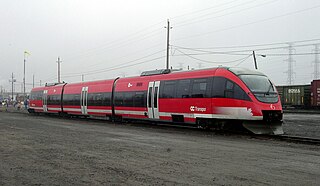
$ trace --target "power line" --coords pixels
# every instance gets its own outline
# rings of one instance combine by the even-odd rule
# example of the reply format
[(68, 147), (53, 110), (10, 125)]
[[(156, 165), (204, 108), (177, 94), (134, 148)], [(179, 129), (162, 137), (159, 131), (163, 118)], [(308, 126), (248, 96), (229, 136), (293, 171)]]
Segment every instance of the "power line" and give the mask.
[(280, 45), (284, 45), (288, 43), (302, 43), (316, 41), (320, 41), (320, 38), (317, 38), (313, 39), (304, 40), (292, 41), (281, 42), (273, 43), (259, 44), (247, 45), (240, 45), (228, 46), (224, 46), (206, 47), (192, 47), (194, 48), (188, 47), (181, 47), (174, 45), (170, 45), (172, 46), (181, 48), (192, 49), (219, 49), (236, 48), (247, 48), (258, 47), (265, 46)]
[[(113, 61), (117, 59), (125, 58), (132, 55), (132, 54), (136, 54), (142, 51), (145, 52), (150, 49), (155, 48), (159, 46), (161, 46), (164, 44), (160, 43), (159, 44), (153, 45), (148, 47), (147, 49), (143, 48), (142, 50), (138, 50), (130, 53), (127, 55), (122, 55), (119, 57), (120, 56), (113, 58), (111, 58), (110, 61)], [(101, 61), (103, 62), (98, 62), (98, 63), (87, 66), (87, 68), (93, 67), (98, 65), (106, 63), (105, 62), (105, 60)]]
[(234, 66), (238, 66), (244, 62), (250, 57), (253, 55), (251, 54), (249, 55), (237, 64)]
[[(114, 66), (118, 67), (117, 66), (127, 65), (125, 64), (131, 63), (142, 60), (143, 59), (150, 57), (165, 51), (165, 49), (158, 51), (154, 53), (144, 56), (134, 60), (128, 61)], [(70, 75), (75, 74), (79, 75), (84, 74), (86, 75), (88, 73), (93, 73), (100, 72), (101, 70), (105, 70), (103, 69), (99, 69), (99, 70), (95, 70), (83, 72), (75, 73), (66, 73), (66, 75)], [(109, 69), (108, 67), (107, 69)]]
[[(234, 14), (238, 13), (255, 8), (259, 7), (276, 2), (277, 0), (272, 0), (274, 1), (265, 2), (260, 4), (245, 8), (235, 11), (228, 13), (213, 17), (209, 17), (201, 19), (190, 19), (190, 21), (184, 21), (181, 23), (177, 23), (175, 27), (180, 27), (192, 24), (199, 23), (204, 21), (213, 19), (223, 17)], [(254, 1), (252, 1), (238, 5), (233, 6), (219, 11), (203, 15), (204, 16), (197, 17), (199, 18), (214, 14), (222, 12), (226, 12), (225, 11), (236, 7), (241, 6), (248, 4), (250, 4)], [(184, 23), (185, 22), (187, 23)]]
[[(75, 73), (65, 74), (67, 75), (62, 76), (63, 78), (74, 77), (81, 75), (90, 75), (95, 74), (102, 73), (114, 70), (125, 68), (137, 65), (146, 63), (160, 59), (166, 56), (163, 56), (159, 57), (148, 60), (133, 64), (128, 65), (128, 63), (132, 63), (133, 62), (138, 61), (147, 57), (149, 57), (155, 54), (154, 52), (153, 54), (134, 60), (124, 63), (118, 65), (114, 67), (102, 69), (97, 70), (93, 71), (91, 71)], [(49, 81), (54, 79), (56, 78), (51, 78), (53, 79), (47, 79), (44, 81)], [(166, 51), (164, 50), (162, 50), (158, 52), (157, 53), (162, 52)]]
[[(177, 49), (182, 49), (189, 50), (197, 52), (202, 52), (200, 53), (192, 53), (187, 55), (209, 55), (213, 54), (230, 55), (247, 55), (247, 53), (240, 53), (243, 52), (251, 52), (252, 50), (259, 51), (276, 50), (283, 49), (287, 49), (291, 47), (289, 46), (277, 47), (253, 49), (242, 50), (224, 51), (211, 51), (193, 48), (182, 47), (176, 46), (172, 46), (175, 47)], [(277, 53), (264, 53), (259, 55), (278, 56), (284, 56), (289, 54)], [(307, 52), (305, 53), (296, 53), (291, 55), (313, 55), (318, 53), (316, 52)], [(314, 43), (310, 44), (297, 45), (294, 47), (300, 47), (311, 46), (315, 45), (315, 43)]]
[(183, 14), (173, 17), (169, 18), (173, 20), (174, 19), (181, 18), (179, 17), (184, 17), (188, 15), (196, 14), (200, 12), (203, 12), (208, 10), (215, 9), (219, 7), (224, 6), (229, 4), (233, 4), (235, 2), (240, 0), (233, 0), (235, 1), (231, 1), (226, 3), (220, 4), (210, 7), (207, 8), (194, 11)]
[(83, 53), (72, 57), (66, 57), (67, 59), (65, 60), (72, 60), (80, 57), (84, 57), (94, 55), (95, 52), (96, 54), (98, 49), (102, 51), (100, 52), (97, 53), (100, 53), (103, 51), (108, 50), (120, 48), (124, 46), (126, 46), (131, 43), (135, 43), (136, 40), (141, 41), (142, 41), (151, 37), (158, 35), (163, 32), (159, 29), (156, 30), (152, 32), (154, 34), (146, 34), (141, 37), (141, 36), (135, 38), (130, 40), (131, 39), (128, 39), (122, 42), (123, 43), (118, 43), (118, 45), (113, 45), (109, 46), (109, 45), (102, 47), (98, 47), (94, 49), (88, 50), (84, 52), (81, 52)]
[[(240, 55), (244, 56), (249, 54), (247, 53), (238, 53), (222, 52), (209, 52), (207, 53), (186, 53), (186, 55), (194, 56), (203, 55), (237, 55), (242, 56)], [(257, 53), (257, 55), (274, 56), (286, 56), (289, 54), (283, 53)], [(310, 53), (296, 53), (290, 54), (293, 56), (298, 56), (311, 55), (320, 54), (320, 53), (308, 52)], [(182, 56), (180, 55), (173, 55), (176, 56)]]
[(258, 23), (264, 22), (284, 17), (289, 16), (300, 13), (314, 9), (319, 8), (320, 6), (320, 5), (315, 6), (304, 9), (298, 10), (299, 11), (294, 11), (280, 15), (264, 19), (243, 24), (241, 24), (233, 26), (227, 27), (228, 28), (219, 29), (212, 31), (204, 33), (199, 34), (191, 35), (184, 37), (182, 37), (175, 39), (175, 41), (187, 39), (198, 37), (200, 37), (214, 33), (228, 30), (236, 28), (244, 27), (245, 26), (252, 25)]
[[(129, 65), (122, 66), (120, 67), (116, 67), (102, 70), (98, 72), (83, 73), (83, 75), (90, 75), (95, 74), (102, 73), (106, 72), (120, 69), (134, 66), (141, 64), (143, 64), (154, 61), (160, 59), (167, 57), (165, 55), (160, 57), (159, 57), (148, 60), (133, 64)], [(68, 76), (63, 76), (64, 78), (69, 77), (75, 77), (80, 75), (68, 75), (70, 76), (66, 75)]]
[(216, 62), (205, 60), (200, 59), (192, 56), (192, 55), (187, 54), (177, 49), (177, 51), (178, 51), (184, 55), (185, 56), (187, 56), (193, 59), (207, 63), (214, 64), (220, 64), (222, 63), (227, 64), (236, 62), (241, 61), (245, 59), (246, 59), (251, 56), (251, 54), (246, 56), (246, 57), (235, 60), (230, 61)]

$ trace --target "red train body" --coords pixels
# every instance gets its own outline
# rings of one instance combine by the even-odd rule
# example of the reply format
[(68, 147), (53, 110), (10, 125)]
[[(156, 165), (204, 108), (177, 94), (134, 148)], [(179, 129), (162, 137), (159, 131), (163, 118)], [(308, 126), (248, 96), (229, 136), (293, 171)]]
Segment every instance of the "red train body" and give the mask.
[(221, 67), (217, 68), (182, 72), (171, 72), (167, 70), (154, 74), (145, 74), (139, 77), (121, 78), (110, 80), (55, 85), (35, 88), (31, 92), (29, 112), (37, 112), (92, 116), (104, 116), (110, 119), (139, 119), (180, 123), (209, 127), (220, 127), (241, 124), (253, 132), (257, 134), (271, 133), (276, 134), (282, 134), (282, 109), (279, 97), (274, 86), (266, 76), (259, 72), (238, 68), (230, 68)]

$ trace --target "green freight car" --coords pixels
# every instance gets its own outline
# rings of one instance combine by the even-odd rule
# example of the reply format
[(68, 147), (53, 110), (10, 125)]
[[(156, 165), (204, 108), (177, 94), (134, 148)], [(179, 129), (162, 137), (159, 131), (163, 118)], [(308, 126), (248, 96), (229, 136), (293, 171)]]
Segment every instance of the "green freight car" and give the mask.
[(280, 96), (281, 101), (283, 108), (309, 108), (311, 103), (311, 85), (286, 85), (284, 86), (278, 86), (276, 87)]

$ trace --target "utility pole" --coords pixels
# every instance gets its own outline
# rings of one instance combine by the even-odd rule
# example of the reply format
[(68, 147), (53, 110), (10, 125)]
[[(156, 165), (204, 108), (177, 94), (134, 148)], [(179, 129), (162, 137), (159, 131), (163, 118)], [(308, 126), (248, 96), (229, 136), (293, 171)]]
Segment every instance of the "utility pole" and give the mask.
[(12, 92), (11, 90), (12, 96), (11, 100), (13, 100), (14, 84), (15, 81), (16, 83), (16, 79), (14, 79), (14, 75), (12, 72), (11, 80), (8, 81), (11, 82), (12, 86)]
[(320, 52), (319, 48), (319, 44), (316, 44), (315, 47), (314, 51), (315, 55), (315, 59), (313, 63), (314, 63), (314, 77), (315, 81), (317, 79), (319, 79), (319, 74), (320, 76), (319, 71), (319, 65), (320, 67), (319, 62), (320, 64), (319, 57), (319, 52)]
[(60, 74), (60, 63), (63, 61), (60, 61), (60, 57), (59, 56), (57, 61), (58, 67), (58, 83), (61, 83)]
[[(23, 79), (23, 92), (24, 98), (25, 100), (25, 95), (26, 97), (25, 92), (25, 70), (26, 56), (26, 50), (24, 53), (24, 72), (23, 76), (24, 74)], [(13, 100), (13, 97), (12, 98)]]
[(289, 55), (287, 60), (286, 60), (288, 63), (288, 69), (285, 73), (289, 74), (288, 75), (287, 79), (287, 83), (288, 85), (292, 85), (294, 82), (294, 77), (293, 77), (295, 73), (294, 74), (293, 68), (293, 64), (295, 61), (292, 56), (294, 51), (295, 51), (295, 50), (292, 45), (292, 43), (288, 43), (289, 47), (288, 49), (289, 51)]
[(1, 84), (1, 96), (3, 99), (3, 86)]
[(82, 74), (82, 83), (84, 80), (84, 74)]
[(40, 79), (39, 84), (40, 87), (42, 83), (42, 82)]
[(168, 18), (167, 22), (167, 26), (164, 28), (167, 28), (167, 49), (166, 64), (166, 69), (169, 69), (169, 48), (170, 46), (169, 41), (170, 29), (172, 29), (172, 27), (170, 27), (170, 23)]
[(35, 85), (35, 77), (33, 73), (33, 89)]

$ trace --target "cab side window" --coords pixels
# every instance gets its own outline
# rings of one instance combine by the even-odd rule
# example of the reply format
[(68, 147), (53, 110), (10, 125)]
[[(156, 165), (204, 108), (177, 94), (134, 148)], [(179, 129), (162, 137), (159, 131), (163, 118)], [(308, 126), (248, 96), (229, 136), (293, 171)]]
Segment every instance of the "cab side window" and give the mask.
[(230, 98), (234, 99), (245, 100), (250, 101), (251, 100), (241, 87), (232, 81), (223, 77), (214, 77), (213, 84), (212, 97), (215, 98)]

